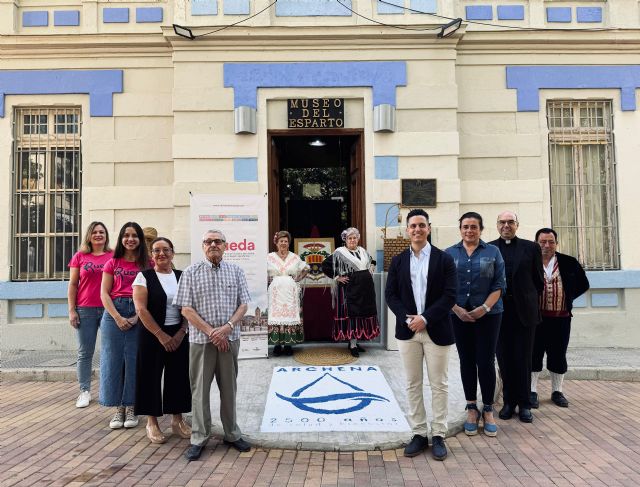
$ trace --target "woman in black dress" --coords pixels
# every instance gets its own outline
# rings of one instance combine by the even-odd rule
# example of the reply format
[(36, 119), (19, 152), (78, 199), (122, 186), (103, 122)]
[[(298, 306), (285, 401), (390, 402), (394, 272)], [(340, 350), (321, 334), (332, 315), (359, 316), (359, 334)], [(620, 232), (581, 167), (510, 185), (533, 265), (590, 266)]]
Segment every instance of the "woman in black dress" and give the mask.
[(359, 231), (354, 226), (342, 231), (341, 237), (345, 245), (339, 248), (323, 262), (322, 269), (325, 274), (334, 279), (332, 291), (334, 314), (334, 323), (332, 336), (335, 341), (349, 340), (349, 350), (354, 357), (358, 357), (364, 349), (358, 345), (357, 340), (371, 340), (379, 335), (380, 329), (377, 314), (375, 289), (372, 274), (372, 267), (375, 263), (366, 250), (358, 245), (360, 237)]

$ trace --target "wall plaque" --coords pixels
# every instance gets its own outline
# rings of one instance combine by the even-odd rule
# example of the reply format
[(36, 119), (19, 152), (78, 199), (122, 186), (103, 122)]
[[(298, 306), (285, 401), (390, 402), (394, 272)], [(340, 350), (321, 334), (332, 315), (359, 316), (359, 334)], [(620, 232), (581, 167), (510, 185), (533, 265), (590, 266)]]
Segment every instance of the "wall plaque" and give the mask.
[(310, 99), (288, 99), (288, 128), (344, 128), (344, 100), (340, 98), (312, 98)]
[(401, 179), (401, 205), (404, 207), (436, 207), (436, 179)]

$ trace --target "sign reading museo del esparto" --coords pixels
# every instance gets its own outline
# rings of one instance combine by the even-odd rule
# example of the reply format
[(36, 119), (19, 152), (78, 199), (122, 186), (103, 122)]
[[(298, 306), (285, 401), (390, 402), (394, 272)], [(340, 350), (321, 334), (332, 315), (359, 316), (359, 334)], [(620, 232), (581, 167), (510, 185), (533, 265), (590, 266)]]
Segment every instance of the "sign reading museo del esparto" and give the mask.
[(344, 128), (344, 100), (340, 98), (311, 98), (309, 99), (288, 99), (288, 128), (319, 128), (323, 129), (332, 128)]
[(408, 431), (409, 427), (404, 415), (398, 404), (392, 391), (379, 367), (375, 365), (344, 365), (342, 366), (322, 366), (274, 367), (261, 427), (261, 432), (378, 431)]

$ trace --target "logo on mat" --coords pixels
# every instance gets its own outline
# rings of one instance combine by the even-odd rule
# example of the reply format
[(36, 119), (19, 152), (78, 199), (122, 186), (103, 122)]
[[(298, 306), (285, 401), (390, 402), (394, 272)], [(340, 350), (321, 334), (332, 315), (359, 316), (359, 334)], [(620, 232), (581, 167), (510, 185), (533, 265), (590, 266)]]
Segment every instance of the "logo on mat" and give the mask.
[[(340, 379), (327, 372), (319, 378), (300, 388), (293, 392), (290, 398), (276, 392), (276, 396), (281, 399), (289, 402), (299, 409), (310, 412), (320, 414), (343, 414), (361, 410), (370, 405), (373, 401), (390, 402), (387, 398), (376, 394), (368, 393), (356, 386)], [(315, 385), (321, 385), (323, 389), (327, 390), (344, 389), (346, 392), (337, 393), (319, 396), (302, 395)], [(324, 409), (316, 406), (323, 406), (327, 407), (333, 405), (333, 408)], [(336, 382), (327, 384), (326, 382), (332, 380)], [(355, 401), (355, 404), (348, 406)], [(325, 383), (319, 384), (323, 380)]]

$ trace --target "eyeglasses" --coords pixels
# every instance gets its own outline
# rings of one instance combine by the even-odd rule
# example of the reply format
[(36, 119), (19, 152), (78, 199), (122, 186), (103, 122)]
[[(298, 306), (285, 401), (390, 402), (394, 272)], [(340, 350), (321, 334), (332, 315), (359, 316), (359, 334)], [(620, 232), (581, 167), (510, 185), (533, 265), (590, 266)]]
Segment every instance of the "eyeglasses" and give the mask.
[(225, 243), (225, 240), (219, 239), (205, 239), (207, 240), (203, 240), (203, 244), (207, 246), (212, 246), (210, 245), (214, 244), (217, 246), (221, 245), (221, 244)]
[(499, 226), (503, 226), (507, 225), (512, 226), (518, 223), (514, 220), (498, 220), (497, 223)]
[(168, 255), (169, 255), (173, 253), (173, 250), (170, 248), (163, 248), (161, 249), (152, 249), (151, 252), (152, 254), (157, 255), (163, 254)]

